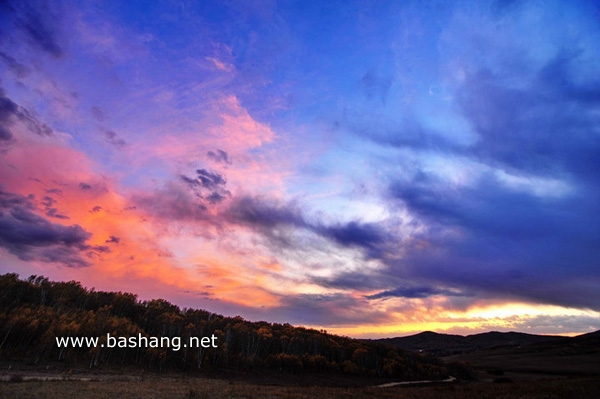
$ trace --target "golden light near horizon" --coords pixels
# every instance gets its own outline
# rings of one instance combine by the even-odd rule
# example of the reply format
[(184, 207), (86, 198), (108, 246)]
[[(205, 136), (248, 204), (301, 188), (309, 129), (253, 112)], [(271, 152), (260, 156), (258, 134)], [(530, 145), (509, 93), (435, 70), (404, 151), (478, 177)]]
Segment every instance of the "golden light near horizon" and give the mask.
[(465, 316), (474, 318), (491, 319), (504, 319), (512, 317), (520, 317), (525, 318), (537, 316), (583, 316), (600, 317), (600, 312), (587, 309), (579, 309), (548, 305), (543, 305), (523, 303), (506, 303), (502, 304), (496, 304), (485, 306), (476, 306), (471, 308), (462, 315), (457, 313), (458, 317)]
[[(451, 334), (466, 335), (495, 330), (504, 331), (519, 331), (526, 332), (531, 329), (539, 318), (548, 317), (553, 323), (561, 317), (581, 317), (591, 319), (600, 319), (600, 312), (556, 306), (521, 303), (509, 303), (475, 306), (463, 312), (457, 311), (441, 311), (437, 313), (430, 313), (428, 317), (422, 313), (417, 321), (410, 315), (396, 315), (400, 320), (389, 324), (381, 325), (374, 324), (355, 327), (351, 326), (329, 327), (328, 331), (337, 334), (368, 338), (378, 338), (410, 335), (425, 331)], [(553, 335), (574, 336), (593, 331), (596, 327), (590, 326), (586, 329), (582, 329), (557, 333), (546, 332), (547, 335)], [(544, 332), (536, 330), (530, 332), (539, 334)]]

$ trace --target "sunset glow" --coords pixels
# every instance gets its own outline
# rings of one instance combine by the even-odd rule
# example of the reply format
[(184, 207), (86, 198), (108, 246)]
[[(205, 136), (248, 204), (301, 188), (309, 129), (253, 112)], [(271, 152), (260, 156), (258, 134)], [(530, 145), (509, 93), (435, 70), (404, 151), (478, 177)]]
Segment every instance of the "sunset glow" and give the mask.
[(164, 298), (182, 307), (200, 308), (230, 316), (313, 327), (355, 337), (385, 337), (426, 331), (469, 334), (492, 330), (571, 335), (600, 329), (600, 10), (594, 1), (445, 2), (397, 1), (369, 2), (219, 2), (64, 2), (10, 1), (0, 8), (0, 273), (46, 276), (55, 280), (76, 280), (94, 289), (133, 292), (141, 299)]

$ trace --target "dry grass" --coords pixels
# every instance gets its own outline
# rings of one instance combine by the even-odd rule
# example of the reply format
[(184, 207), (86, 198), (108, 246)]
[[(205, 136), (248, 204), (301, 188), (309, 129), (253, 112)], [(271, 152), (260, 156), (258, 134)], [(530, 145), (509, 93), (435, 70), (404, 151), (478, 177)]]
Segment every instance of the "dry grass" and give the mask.
[(393, 398), (408, 399), (561, 399), (596, 399), (600, 397), (600, 381), (596, 378), (559, 379), (532, 381), (523, 381), (502, 384), (496, 383), (477, 383), (440, 386), (397, 388), (334, 388), (260, 385), (244, 382), (189, 377), (180, 379), (174, 378), (152, 378), (136, 381), (48, 381), (4, 382), (0, 383), (0, 399), (25, 399), (29, 398), (62, 399), (76, 398), (99, 399), (141, 398), (146, 399), (209, 399), (242, 398), (246, 399), (271, 398), (310, 398), (337, 399), (348, 398), (389, 399)]

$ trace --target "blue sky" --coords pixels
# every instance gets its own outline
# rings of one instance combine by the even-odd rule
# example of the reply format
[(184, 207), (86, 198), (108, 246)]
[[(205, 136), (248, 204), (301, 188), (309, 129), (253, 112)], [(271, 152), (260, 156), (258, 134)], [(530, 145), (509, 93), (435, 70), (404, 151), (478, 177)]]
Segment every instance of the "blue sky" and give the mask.
[(72, 280), (100, 289), (132, 291), (142, 298), (161, 296), (178, 304), (247, 318), (306, 325), (354, 336), (388, 336), (426, 330), (466, 333), (495, 329), (569, 335), (600, 329), (600, 49), (600, 9), (593, 1), (369, 2), (253, 1), (62, 2), (8, 1), (0, 9), (0, 271)]

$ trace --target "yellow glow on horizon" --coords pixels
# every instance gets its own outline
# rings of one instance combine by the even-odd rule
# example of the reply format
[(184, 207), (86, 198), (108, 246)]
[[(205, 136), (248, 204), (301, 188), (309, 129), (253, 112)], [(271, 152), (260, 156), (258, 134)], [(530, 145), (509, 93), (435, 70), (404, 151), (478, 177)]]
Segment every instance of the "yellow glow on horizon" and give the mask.
[(470, 309), (464, 313), (449, 313), (449, 317), (464, 317), (492, 319), (499, 319), (511, 317), (522, 317), (524, 318), (545, 315), (550, 316), (560, 316), (564, 315), (573, 316), (600, 316), (600, 313), (588, 310), (577, 309), (551, 305), (540, 305), (521, 303), (505, 303), (505, 304), (485, 306), (477, 306)]
[[(540, 305), (521, 303), (506, 303), (484, 306), (476, 306), (464, 312), (454, 311), (447, 311), (441, 308), (425, 310), (419, 309), (419, 317), (415, 319), (414, 314), (396, 314), (391, 317), (392, 322), (384, 325), (377, 325), (371, 324), (355, 326), (325, 327), (312, 327), (317, 329), (324, 328), (330, 333), (354, 337), (380, 338), (410, 335), (426, 331), (451, 334), (466, 335), (496, 330), (506, 330), (523, 331), (522, 324), (538, 316), (573, 316), (600, 317), (600, 312), (549, 305)], [(535, 331), (535, 333), (549, 335), (576, 336), (587, 331), (576, 331), (556, 333)]]

